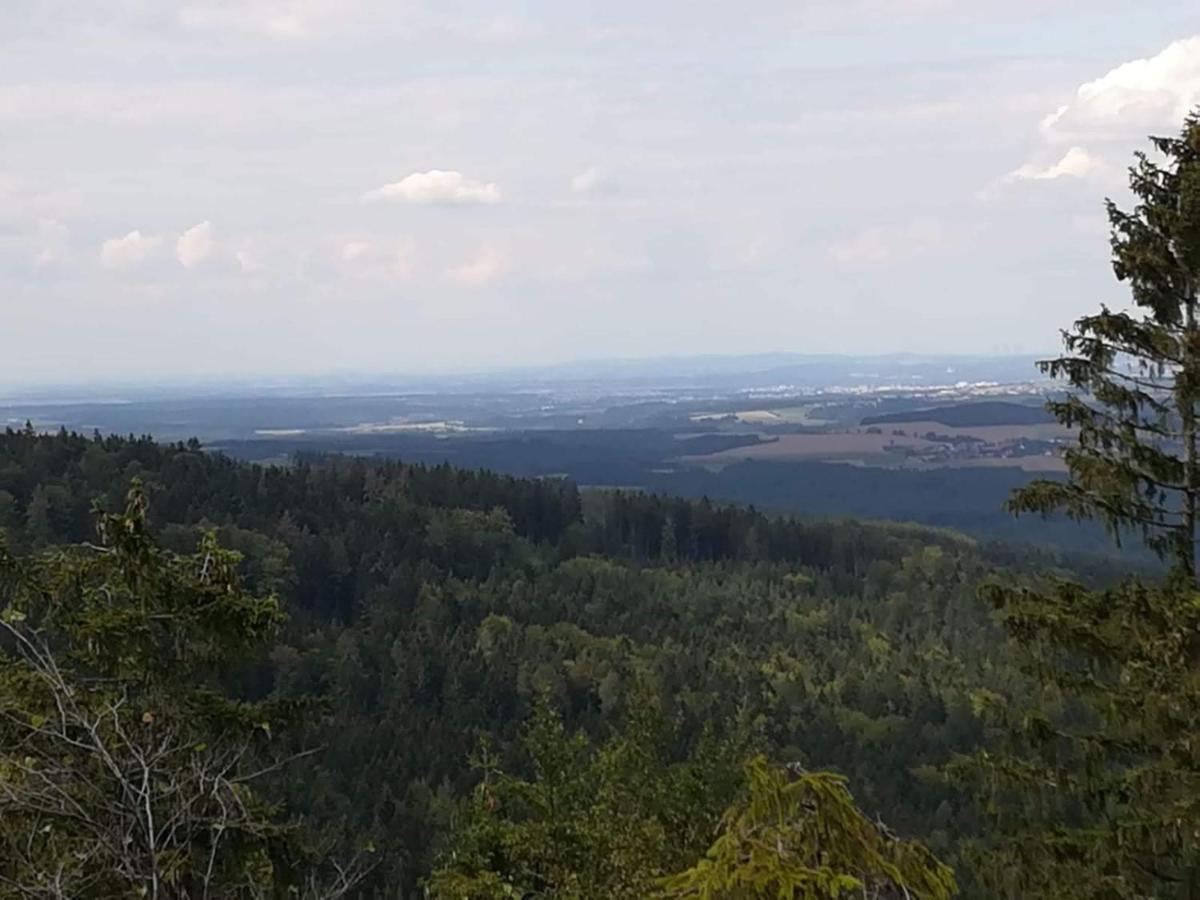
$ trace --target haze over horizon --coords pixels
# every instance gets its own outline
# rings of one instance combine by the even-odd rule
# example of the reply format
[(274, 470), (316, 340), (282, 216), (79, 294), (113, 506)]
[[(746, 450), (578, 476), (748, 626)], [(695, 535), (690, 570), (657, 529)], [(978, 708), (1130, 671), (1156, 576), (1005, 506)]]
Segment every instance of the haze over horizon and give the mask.
[(1172, 133), (1200, 97), (1200, 11), (1182, 0), (1149, 3), (916, 0), (755, 4), (739, 12), (719, 3), (437, 4), (375, 0), (124, 0), (91, 8), (58, 0), (17, 0), (0, 13), (0, 290), (6, 330), (0, 384), (351, 372), (464, 372), (583, 360), (719, 353), (1043, 353), (1059, 329), (1103, 300), (1120, 306), (1127, 292), (1111, 278), (1102, 198), (1124, 198), (1124, 169), (1149, 133)]
[(961, 384), (1018, 386), (1046, 381), (1035, 364), (1055, 354), (1054, 350), (1031, 354), (923, 354), (906, 352), (873, 354), (767, 352), (594, 357), (543, 363), (487, 365), (421, 369), (366, 369), (349, 366), (304, 372), (283, 370), (267, 373), (156, 374), (143, 372), (120, 376), (29, 379), (0, 383), (0, 404), (68, 399), (88, 402), (154, 396), (184, 398), (216, 393), (222, 396), (266, 396), (274, 393), (310, 396), (368, 395), (456, 389), (532, 389), (593, 383), (596, 388), (618, 389), (623, 382), (636, 382), (644, 388), (656, 383), (734, 381), (748, 386), (769, 376), (781, 380), (772, 384), (804, 390), (829, 390), (856, 384), (903, 384), (910, 378), (914, 389)]

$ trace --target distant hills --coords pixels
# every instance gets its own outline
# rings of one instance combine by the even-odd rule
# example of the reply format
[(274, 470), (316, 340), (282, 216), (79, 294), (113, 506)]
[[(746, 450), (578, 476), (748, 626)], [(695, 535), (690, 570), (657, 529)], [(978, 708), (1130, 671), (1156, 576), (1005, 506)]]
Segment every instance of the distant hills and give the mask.
[(1016, 355), (921, 354), (901, 353), (868, 355), (793, 353), (761, 353), (737, 355), (686, 355), (628, 359), (588, 360), (494, 371), (466, 376), (494, 387), (535, 384), (602, 382), (625, 385), (693, 386), (763, 388), (785, 385), (806, 389), (892, 385), (913, 388), (924, 386), (982, 382), (1017, 384), (1043, 380), (1035, 365), (1041, 355)]
[(737, 355), (685, 355), (639, 358), (586, 360), (551, 364), (506, 367), (435, 374), (350, 372), (215, 379), (162, 378), (141, 382), (28, 385), (0, 383), (0, 404), (180, 400), (204, 398), (268, 398), (371, 397), (401, 393), (451, 394), (522, 390), (578, 391), (582, 386), (594, 391), (658, 390), (675, 388), (724, 390), (771, 389), (786, 386), (801, 390), (890, 386), (908, 388), (977, 383), (1024, 384), (1044, 380), (1034, 365), (1043, 355), (923, 354), (902, 353), (865, 355), (796, 353), (761, 353)]

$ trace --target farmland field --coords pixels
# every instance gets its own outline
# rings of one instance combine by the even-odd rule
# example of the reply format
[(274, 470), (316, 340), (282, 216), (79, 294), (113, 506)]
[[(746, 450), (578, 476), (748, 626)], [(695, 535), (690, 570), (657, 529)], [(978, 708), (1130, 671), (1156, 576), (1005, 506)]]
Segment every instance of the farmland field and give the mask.
[(708, 468), (716, 468), (746, 460), (779, 462), (836, 461), (890, 467), (928, 468), (932, 467), (1009, 466), (1031, 471), (1062, 471), (1062, 464), (1052, 447), (1070, 436), (1069, 430), (1057, 424), (1009, 425), (986, 425), (966, 427), (949, 427), (929, 420), (888, 426), (826, 431), (802, 434), (781, 434), (763, 443), (724, 449), (710, 454), (685, 456), (683, 462)]
[(786, 434), (768, 442), (747, 447), (735, 448), (705, 455), (685, 457), (686, 462), (703, 464), (714, 463), (730, 463), (744, 460), (791, 461), (853, 457), (894, 453), (904, 448), (921, 449), (933, 446), (933, 442), (921, 438), (896, 436), (882, 433), (868, 433), (862, 430), (805, 434)]

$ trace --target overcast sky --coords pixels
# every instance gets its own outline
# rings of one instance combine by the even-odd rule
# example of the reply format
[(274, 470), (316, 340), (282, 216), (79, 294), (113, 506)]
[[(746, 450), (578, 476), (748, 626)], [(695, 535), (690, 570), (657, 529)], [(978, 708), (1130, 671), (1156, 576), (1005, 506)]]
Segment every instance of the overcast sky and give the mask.
[(1102, 197), (1123, 194), (1123, 168), (1147, 132), (1172, 132), (1200, 97), (1200, 9), (1194, 0), (648, 0), (490, 0), (2, 0), (0, 29), (0, 383), (281, 373), (450, 371), (581, 358), (720, 352), (1044, 351), (1072, 318), (1123, 295), (1109, 273)]

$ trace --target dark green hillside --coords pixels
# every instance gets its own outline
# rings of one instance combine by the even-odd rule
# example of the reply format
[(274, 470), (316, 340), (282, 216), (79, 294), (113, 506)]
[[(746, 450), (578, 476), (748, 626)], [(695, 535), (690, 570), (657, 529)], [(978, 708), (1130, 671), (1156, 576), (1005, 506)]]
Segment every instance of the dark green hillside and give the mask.
[(198, 446), (10, 431), (0, 438), (0, 522), (12, 546), (24, 550), (91, 538), (90, 503), (114, 508), (135, 476), (149, 489), (152, 525), (169, 547), (192, 548), (202, 526), (213, 526), (224, 543), (244, 553), (250, 588), (279, 593), (291, 618), (277, 647), (241, 679), (246, 690), (318, 699), (324, 711), (308, 719), (306, 741), (327, 749), (283, 788), (292, 808), (352, 842), (370, 837), (380, 849), (380, 877), (411, 884), (428, 869), (451, 803), (472, 784), (466, 759), (484, 734), (510, 748), (537, 692), (546, 691), (571, 725), (599, 738), (621, 720), (635, 684), (648, 682), (679, 729), (674, 752), (683, 754), (707, 730), (743, 721), (774, 754), (846, 772), (865, 809), (946, 851), (976, 824), (964, 798), (920, 774), (977, 745), (982, 733), (968, 696), (976, 684), (1017, 681), (974, 588), (994, 564), (970, 539), (911, 527), (771, 519), (747, 509), (619, 492), (581, 495), (571, 482), (526, 480), (458, 469), (337, 458), (307, 460), (287, 469), (259, 467), (204, 453)]
[(876, 415), (864, 417), (861, 421), (863, 426), (900, 423), (930, 421), (950, 427), (969, 427), (993, 425), (1026, 425), (1054, 423), (1055, 419), (1042, 405), (1031, 405), (1001, 401), (980, 401)]
[(1065, 550), (1104, 553), (1112, 547), (1102, 529), (1058, 520), (1017, 522), (1001, 508), (1010, 491), (1028, 483), (1032, 476), (1016, 468), (974, 468), (907, 471), (818, 462), (741, 462), (715, 472), (678, 464), (679, 455), (712, 452), (758, 442), (757, 436), (734, 434), (677, 438), (668, 432), (649, 430), (550, 432), (445, 437), (423, 434), (348, 435), (334, 438), (325, 435), (223, 442), (219, 446), (231, 456), (255, 462), (326, 453), (397, 459), (437, 466), (445, 462), (460, 468), (482, 468), (524, 477), (566, 476), (580, 485), (631, 488), (694, 498), (708, 497), (786, 514), (899, 520), (957, 529), (983, 540), (1001, 540), (1059, 547)]

